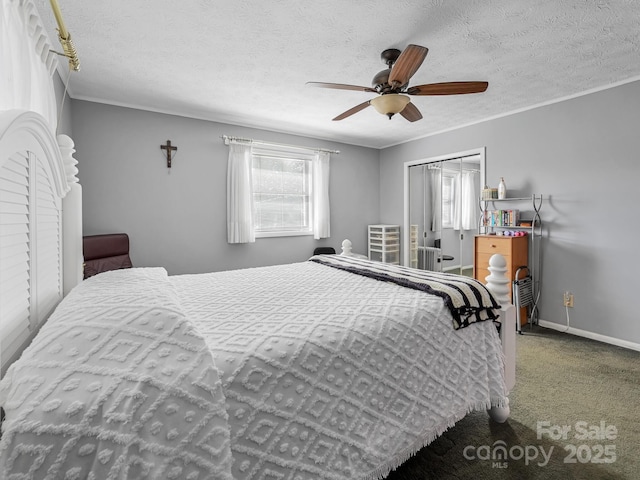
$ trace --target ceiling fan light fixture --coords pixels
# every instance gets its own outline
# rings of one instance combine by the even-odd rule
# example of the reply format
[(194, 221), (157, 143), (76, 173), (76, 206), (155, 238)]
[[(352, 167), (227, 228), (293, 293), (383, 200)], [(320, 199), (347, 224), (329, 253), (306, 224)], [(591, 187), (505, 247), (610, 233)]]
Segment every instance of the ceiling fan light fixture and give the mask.
[(402, 111), (411, 100), (408, 96), (400, 94), (384, 94), (370, 100), (370, 104), (380, 113), (386, 115), (391, 119), (393, 115)]

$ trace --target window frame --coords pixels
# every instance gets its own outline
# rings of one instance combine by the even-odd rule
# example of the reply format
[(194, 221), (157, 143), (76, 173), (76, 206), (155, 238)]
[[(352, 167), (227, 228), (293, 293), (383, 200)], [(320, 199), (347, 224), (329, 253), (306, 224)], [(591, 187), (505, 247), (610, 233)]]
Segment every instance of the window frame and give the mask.
[[(252, 196), (254, 215), (253, 225), (256, 238), (290, 237), (293, 236), (310, 236), (314, 235), (313, 228), (314, 197), (313, 192), (313, 156), (305, 153), (288, 151), (285, 147), (281, 148), (276, 147), (262, 148), (253, 148), (251, 154), (252, 182)], [(304, 177), (304, 186), (302, 196), (307, 199), (305, 208), (303, 214), (307, 219), (305, 229), (287, 229), (261, 230), (258, 224), (258, 219), (256, 199), (256, 195), (260, 195), (263, 192), (256, 192), (256, 185), (254, 173), (256, 169), (256, 161), (263, 158), (269, 158), (282, 161), (303, 162), (305, 172), (302, 174)]]
[[(457, 172), (449, 171), (442, 169), (441, 192), (441, 197), (442, 201), (441, 206), (441, 229), (453, 229), (455, 221), (455, 210), (457, 205), (457, 201), (458, 192), (456, 191), (457, 177), (456, 179)], [(447, 221), (445, 221), (445, 206), (448, 206)], [(445, 190), (448, 191), (447, 199), (445, 199)], [(447, 183), (447, 188), (445, 189), (445, 178)]]

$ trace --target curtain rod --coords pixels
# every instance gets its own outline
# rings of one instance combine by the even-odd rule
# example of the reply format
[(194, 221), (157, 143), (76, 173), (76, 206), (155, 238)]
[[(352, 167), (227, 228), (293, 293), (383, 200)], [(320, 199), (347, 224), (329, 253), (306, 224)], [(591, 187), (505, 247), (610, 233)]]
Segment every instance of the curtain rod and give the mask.
[(70, 70), (71, 69), (75, 71), (80, 71), (80, 62), (74, 45), (71, 39), (71, 35), (66, 28), (63, 20), (60, 8), (58, 4), (57, 0), (49, 0), (58, 26), (58, 37), (62, 47), (63, 47), (63, 53), (58, 53), (68, 58)]
[(339, 150), (335, 150), (327, 149), (316, 147), (306, 147), (288, 144), (279, 143), (275, 142), (270, 142), (258, 140), (232, 136), (224, 135), (220, 135), (226, 145), (233, 141), (238, 142), (245, 142), (259, 144), (263, 145), (280, 146), (284, 147), (297, 149), (311, 151), (317, 151), (326, 152), (334, 154), (338, 154), (341, 152)]

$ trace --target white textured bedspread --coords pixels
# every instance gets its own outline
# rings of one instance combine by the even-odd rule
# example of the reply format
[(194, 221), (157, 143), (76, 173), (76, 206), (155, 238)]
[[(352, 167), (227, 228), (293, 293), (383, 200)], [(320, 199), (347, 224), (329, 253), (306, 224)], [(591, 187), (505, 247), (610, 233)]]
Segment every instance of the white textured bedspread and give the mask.
[(183, 310), (196, 325), (212, 352), (221, 376), (231, 432), (232, 472), (235, 479), (252, 480), (379, 479), (472, 410), (505, 404), (502, 355), (498, 334), (492, 322), (475, 323), (458, 331), (452, 328), (452, 316), (438, 297), (310, 262), (297, 264), (205, 274), (169, 277), (177, 290)]
[(18, 361), (12, 365), (0, 384), (0, 402), (7, 414), (0, 443), (0, 478), (10, 480), (176, 479), (181, 480), (230, 479), (231, 456), (229, 448), (229, 430), (219, 376), (205, 343), (182, 313), (177, 297), (164, 269), (132, 269), (104, 273), (91, 278), (75, 288), (59, 306)]

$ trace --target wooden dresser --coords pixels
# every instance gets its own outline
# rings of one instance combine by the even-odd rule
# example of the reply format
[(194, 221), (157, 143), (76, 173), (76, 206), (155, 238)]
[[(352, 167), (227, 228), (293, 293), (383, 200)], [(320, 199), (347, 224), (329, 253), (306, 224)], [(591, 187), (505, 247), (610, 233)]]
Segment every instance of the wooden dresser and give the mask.
[[(528, 235), (517, 237), (490, 235), (477, 235), (474, 241), (474, 278), (478, 279), (484, 284), (486, 284), (485, 278), (490, 274), (488, 269), (490, 257), (498, 252), (505, 257), (507, 270), (506, 274), (513, 282), (516, 270), (520, 267), (528, 265)], [(522, 307), (520, 314), (521, 324), (525, 324), (527, 320), (526, 307)]]

